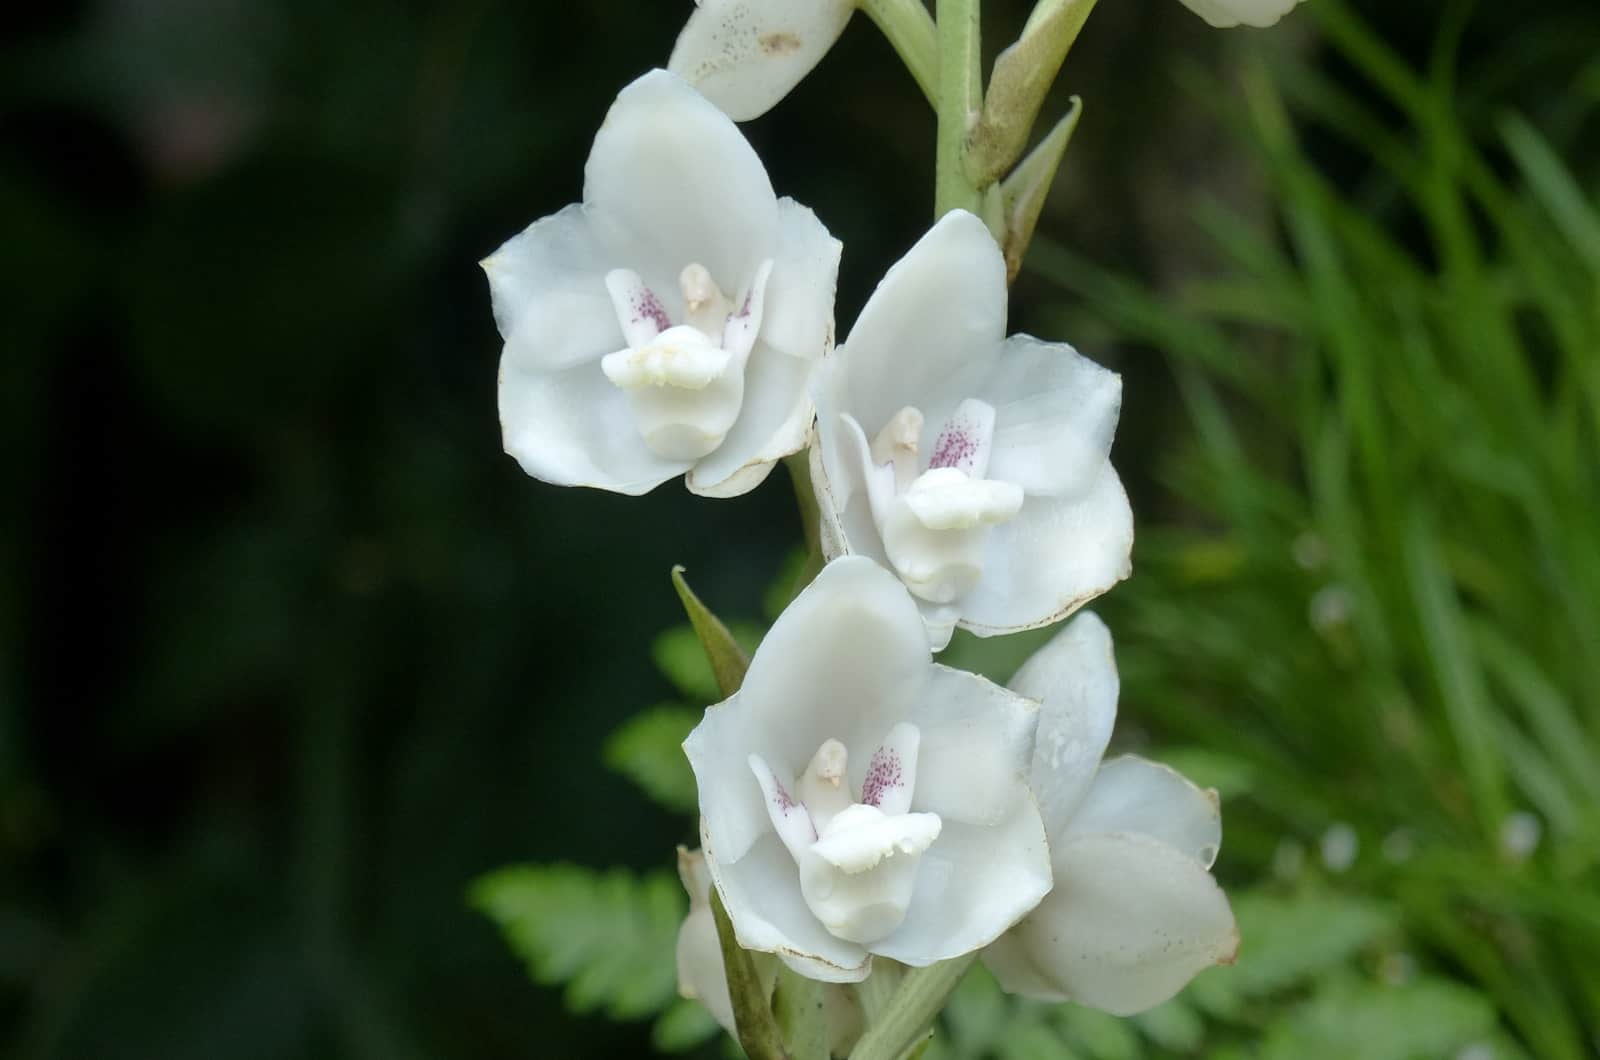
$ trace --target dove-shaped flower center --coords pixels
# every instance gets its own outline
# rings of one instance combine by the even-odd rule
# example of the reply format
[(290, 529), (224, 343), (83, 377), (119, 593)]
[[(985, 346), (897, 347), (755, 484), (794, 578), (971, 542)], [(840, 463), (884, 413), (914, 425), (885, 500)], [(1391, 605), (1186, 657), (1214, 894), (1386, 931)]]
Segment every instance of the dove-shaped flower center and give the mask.
[(744, 395), (744, 369), (760, 328), (764, 293), (773, 262), (763, 261), (743, 302), (736, 309), (703, 265), (689, 264), (678, 277), (687, 319), (674, 325), (661, 300), (634, 270), (614, 269), (606, 275), (606, 286), (628, 347), (601, 358), (601, 368), (610, 382), (627, 393), (630, 410), (646, 445), (659, 456), (671, 460), (696, 460), (716, 450), (738, 418)]
[(943, 424), (924, 458), (920, 445), (925, 426), (923, 413), (909, 405), (895, 414), (868, 446), (862, 429), (847, 415), (864, 470), (869, 506), (889, 560), (909, 589), (918, 597), (935, 604), (952, 604), (970, 591), (982, 577), (986, 538), (991, 528), (1016, 516), (1024, 501), (1023, 488), (1010, 482), (986, 478), (995, 428), (995, 409), (985, 401), (964, 399)]
[(857, 798), (850, 785), (847, 747), (836, 738), (824, 741), (793, 786), (784, 783), (762, 757), (752, 754), (748, 762), (763, 790), (771, 823), (799, 868), (802, 895), (815, 917), (836, 937), (865, 945), (883, 938), (900, 926), (910, 903), (921, 856), (940, 834), (942, 823), (937, 813), (910, 812), (920, 734), (915, 724), (898, 723), (874, 752)]

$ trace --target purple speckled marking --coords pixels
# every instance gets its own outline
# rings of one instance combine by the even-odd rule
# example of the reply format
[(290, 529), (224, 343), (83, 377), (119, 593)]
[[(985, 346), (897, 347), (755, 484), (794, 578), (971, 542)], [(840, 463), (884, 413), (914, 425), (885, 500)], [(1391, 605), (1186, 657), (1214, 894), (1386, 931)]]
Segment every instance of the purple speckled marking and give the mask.
[(667, 330), (671, 325), (667, 312), (655, 294), (648, 287), (641, 285), (633, 300), (632, 308), (633, 318), (636, 323), (646, 320), (652, 321), (660, 332)]
[(777, 804), (780, 811), (786, 814), (795, 807), (795, 803), (780, 780), (774, 776), (772, 781), (775, 791)]
[(934, 450), (928, 468), (959, 467), (969, 462), (976, 453), (978, 443), (970, 431), (968, 425), (953, 417), (942, 429), (935, 443)]
[(887, 791), (901, 786), (903, 777), (901, 762), (898, 752), (886, 746), (879, 746), (870, 761), (862, 789), (862, 803), (876, 807), (881, 805), (882, 800)]

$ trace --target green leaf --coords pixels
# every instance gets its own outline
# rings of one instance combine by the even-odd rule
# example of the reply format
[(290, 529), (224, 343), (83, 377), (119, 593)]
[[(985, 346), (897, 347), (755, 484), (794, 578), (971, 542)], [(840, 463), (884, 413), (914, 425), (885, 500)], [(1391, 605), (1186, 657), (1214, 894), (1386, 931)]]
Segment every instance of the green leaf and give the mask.
[(560, 864), (508, 866), (479, 878), (469, 890), (469, 904), (498, 924), (512, 950), (525, 962), (533, 979), (548, 985), (567, 983), (565, 999), (570, 1010), (579, 1013), (599, 1010), (616, 1019), (638, 1019), (663, 1009), (676, 995), (675, 946), (687, 903), (679, 881), (662, 870), (639, 876), (621, 868), (602, 872)]
[(651, 1031), (651, 1042), (656, 1051), (672, 1053), (685, 1052), (699, 1045), (722, 1030), (705, 1006), (698, 1002), (680, 998), (672, 1003), (657, 1019)]
[(1181, 999), (1176, 998), (1149, 1010), (1132, 1017), (1141, 1031), (1154, 1042), (1163, 1048), (1173, 1052), (1190, 1053), (1197, 1050), (1205, 1037), (1205, 1026), (1199, 1015)]
[(1243, 943), (1238, 965), (1206, 973), (1227, 982), (1245, 996), (1260, 997), (1297, 985), (1320, 972), (1341, 964), (1395, 925), (1395, 913), (1389, 906), (1370, 900), (1327, 894), (1309, 894), (1288, 898), (1249, 893), (1235, 896), (1232, 903)]
[(693, 812), (698, 804), (695, 781), (681, 745), (703, 713), (699, 710), (675, 704), (661, 704), (631, 718), (608, 737), (603, 750), (603, 764), (633, 781), (653, 800), (668, 809), (680, 812)]
[(1410, 1060), (1421, 1057), (1447, 1056), (1463, 1046), (1492, 1032), (1496, 1021), (1494, 1009), (1477, 993), (1461, 985), (1441, 980), (1425, 980), (1407, 986), (1389, 987), (1369, 984), (1324, 991), (1293, 1010), (1269, 1030), (1262, 1049), (1262, 1060), (1341, 1060), (1350, 1056), (1365, 1060)]
[(698, 599), (683, 577), (684, 568), (676, 565), (671, 573), (673, 583), (710, 666), (719, 698), (731, 696), (739, 687), (749, 663), (749, 657), (727, 626)]
[(1085, 1056), (1094, 1060), (1139, 1060), (1142, 1051), (1138, 1037), (1127, 1020), (1090, 1008), (1073, 1005), (1061, 1005), (1054, 1010), (1056, 1022), (1067, 1038), (1073, 1042)]

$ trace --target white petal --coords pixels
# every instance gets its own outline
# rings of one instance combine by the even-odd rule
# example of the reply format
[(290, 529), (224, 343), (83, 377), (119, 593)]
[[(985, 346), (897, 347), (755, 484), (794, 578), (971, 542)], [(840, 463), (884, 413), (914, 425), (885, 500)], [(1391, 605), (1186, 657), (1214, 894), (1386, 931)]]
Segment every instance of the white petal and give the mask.
[(1054, 842), (1073, 822), (1074, 814), (1095, 780), (1097, 769), (1110, 737), (1116, 715), (1119, 684), (1110, 633), (1102, 621), (1091, 612), (1080, 612), (1026, 661), (1009, 683), (1011, 689), (1041, 702), (1029, 780), (1049, 834)]
[(929, 417), (925, 430), (930, 444), (959, 400), (972, 394), (998, 355), (1004, 335), (1007, 293), (1003, 255), (982, 220), (959, 209), (944, 215), (901, 260), (891, 267), (865, 305), (841, 350), (842, 389), (838, 411), (853, 415), (870, 438), (901, 408), (914, 405)]
[(611, 265), (634, 268), (664, 301), (676, 290), (681, 269), (690, 264), (702, 264), (722, 291), (744, 291), (762, 261), (775, 256), (779, 231), (776, 198), (761, 162), (734, 123), (678, 77), (660, 70), (647, 73), (622, 90), (598, 133), (585, 168), (585, 203), (601, 237), (627, 255)]
[(599, 358), (619, 348), (625, 341), (606, 287), (606, 275), (613, 265), (613, 252), (597, 234), (584, 207), (574, 204), (529, 226), (509, 240), (481, 263), (490, 284), (493, 311), (498, 328), (509, 349), (516, 348), (519, 364), (530, 369), (558, 370)]
[(831, 235), (810, 209), (786, 197), (778, 199), (780, 243), (766, 295), (766, 309), (760, 336), (771, 346), (789, 355), (806, 359), (819, 359), (833, 344), (835, 294), (842, 243)]
[(912, 809), (935, 813), (947, 821), (992, 825), (1016, 811), (1017, 793), (1025, 787), (1039, 709), (1035, 702), (973, 674), (936, 664), (909, 717), (920, 733)]
[(732, 1005), (726, 982), (725, 967), (712, 911), (708, 899), (712, 878), (699, 851), (691, 852), (680, 846), (678, 850), (679, 874), (689, 895), (690, 909), (678, 935), (676, 947), (676, 962), (679, 994), (685, 998), (699, 1000), (728, 1033), (736, 1034)]
[(895, 577), (865, 557), (844, 557), (829, 563), (781, 614), (753, 658), (739, 695), (754, 719), (777, 734), (790, 753), (798, 757), (784, 766), (798, 773), (825, 739), (840, 738), (852, 749), (875, 745), (896, 721), (904, 720), (933, 671), (918, 612), (908, 593)]
[(1131, 509), (1118, 477), (1107, 462), (1090, 491), (1074, 499), (1030, 495), (1015, 518), (992, 529), (985, 557), (983, 578), (962, 604), (962, 626), (983, 637), (1053, 624), (1129, 575), (1133, 534)]
[(827, 738), (843, 739), (849, 747), (874, 746), (894, 723), (904, 718), (932, 671), (921, 619), (908, 593), (894, 576), (864, 557), (845, 557), (828, 564), (778, 618), (754, 656), (739, 694), (710, 709), (683, 745), (696, 776), (703, 815), (723, 857), (737, 860), (758, 836), (771, 830), (758, 787), (745, 765), (748, 754), (759, 754), (776, 772), (798, 775)]
[(669, 68), (694, 85), (734, 120), (745, 121), (760, 116), (782, 99), (821, 59), (842, 32), (854, 8), (854, 0), (701, 0), (679, 37), (669, 61)]
[(606, 273), (605, 283), (628, 347), (636, 349), (646, 346), (658, 335), (672, 327), (672, 323), (661, 301), (635, 271), (619, 268)]
[(556, 371), (545, 370), (526, 346), (508, 342), (502, 354), (498, 392), (504, 447), (531, 476), (553, 484), (589, 486), (632, 495), (642, 494), (689, 469), (689, 462), (664, 460), (648, 447), (629, 407), (627, 394), (607, 380), (597, 360)]
[(791, 794), (794, 784), (779, 778), (761, 755), (751, 754), (746, 761), (762, 789), (765, 808), (775, 831), (793, 857), (798, 860), (818, 840), (817, 832), (805, 807)]
[(753, 951), (776, 953), (804, 976), (828, 982), (859, 982), (869, 971), (869, 956), (862, 947), (831, 935), (813, 915), (802, 896), (795, 863), (776, 835), (769, 831), (736, 862), (724, 863), (709, 842), (705, 820), (702, 821), (702, 842), (707, 861), (740, 945)]
[[(1036, 906), (1051, 888), (1049, 852), (1040, 818), (1032, 800), (1020, 784), (1010, 789), (1017, 794), (1004, 816), (986, 826), (945, 819), (940, 836), (923, 855), (911, 903), (901, 926), (891, 935), (869, 947), (875, 953), (919, 967), (985, 947)], [(919, 787), (930, 782), (925, 776)]]
[(776, 461), (805, 447), (814, 417), (808, 382), (817, 362), (788, 356), (759, 339), (745, 369), (743, 401), (738, 418), (719, 447), (696, 463), (686, 480), (690, 490), (700, 495), (716, 497), (737, 496), (754, 488), (764, 480)]
[(1134, 756), (1125, 756), (1103, 763), (1063, 834), (1067, 837), (1115, 832), (1143, 834), (1159, 840), (1193, 857), (1204, 868), (1209, 868), (1216, 858), (1221, 842), (1220, 811), (1216, 791), (1202, 790), (1170, 767)]
[(1109, 453), (1121, 405), (1121, 377), (1082, 356), (1066, 344), (1046, 343), (1023, 334), (1009, 337), (992, 373), (974, 395), (994, 406), (996, 425), (988, 477), (1013, 482), (1031, 494), (1075, 495), (1092, 486)]
[(1012, 941), (1020, 945), (1023, 954), (1008, 946), (991, 966), (1005, 989), (1051, 1000), (1071, 1000), (1122, 1016), (1138, 1012), (1169, 999), (1203, 968), (1233, 961), (1238, 947), (1238, 931), (1225, 896), (1207, 871), (1185, 853), (1147, 836), (1132, 834), (1082, 836), (1057, 845), (1054, 852), (1055, 888), (1013, 934)]
[(1181, 0), (1184, 4), (1215, 28), (1229, 28), (1244, 25), (1263, 28), (1273, 25), (1302, 0)]

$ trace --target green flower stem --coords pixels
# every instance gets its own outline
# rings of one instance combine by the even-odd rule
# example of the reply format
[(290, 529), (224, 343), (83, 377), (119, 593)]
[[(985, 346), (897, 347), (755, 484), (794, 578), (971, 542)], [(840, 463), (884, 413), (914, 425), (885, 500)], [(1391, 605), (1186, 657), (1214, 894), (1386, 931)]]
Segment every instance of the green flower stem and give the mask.
[(871, 974), (863, 981), (855, 985), (855, 991), (862, 1008), (865, 1019), (869, 1025), (882, 1018), (902, 980), (905, 969), (897, 963), (881, 957), (874, 957)]
[(804, 977), (785, 966), (780, 969), (773, 1008), (789, 1057), (793, 1060), (829, 1060), (828, 1025), (822, 983)]
[(955, 209), (963, 209), (979, 214), (982, 204), (980, 189), (968, 178), (965, 157), (967, 139), (982, 107), (980, 61), (979, 0), (937, 0), (937, 33), (939, 60), (936, 159), (935, 217)]
[(777, 1022), (770, 1008), (751, 954), (739, 945), (717, 889), (712, 887), (710, 901), (726, 972), (726, 978), (732, 1004), (739, 1043), (751, 1060), (788, 1060)]
[(938, 47), (934, 23), (922, 0), (860, 0), (859, 6), (876, 24), (900, 57), (930, 103), (937, 108), (938, 94)]
[(951, 960), (909, 971), (890, 999), (887, 1010), (869, 1026), (850, 1054), (850, 1060), (898, 1060), (909, 1049), (914, 1046), (941, 1009), (949, 995), (960, 982), (977, 956), (975, 952)]

